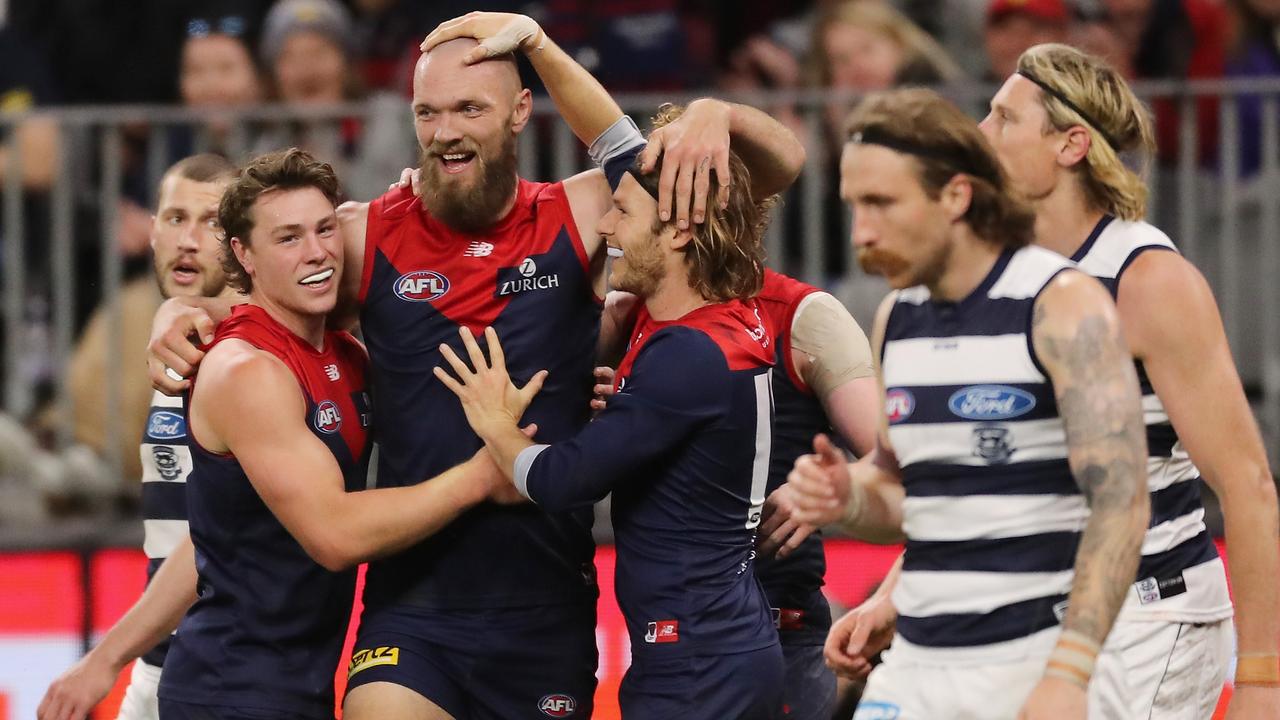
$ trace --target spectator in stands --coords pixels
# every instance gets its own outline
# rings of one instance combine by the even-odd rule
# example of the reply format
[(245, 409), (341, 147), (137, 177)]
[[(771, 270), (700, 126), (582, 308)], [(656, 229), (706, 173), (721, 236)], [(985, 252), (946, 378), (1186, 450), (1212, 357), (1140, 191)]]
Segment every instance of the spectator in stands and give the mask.
[[(0, 127), (0, 187), (10, 181), (9, 159), (15, 146), (21, 159), (21, 184), (29, 190), (46, 191), (53, 182), (59, 155), (58, 129), (55, 121), (46, 117), (32, 116), (12, 127)], [(23, 42), (11, 27), (0, 27), (0, 114), (14, 114), (27, 112), (54, 100), (54, 90), (44, 64)]]
[(354, 22), (349, 11), (335, 0), (282, 0), (272, 8), (264, 21), (260, 49), (261, 60), (270, 73), (277, 99), (299, 111), (351, 101), (363, 101), (369, 106), (368, 123), (354, 118), (311, 120), (277, 126), (256, 140), (255, 149), (261, 153), (295, 145), (334, 165), (349, 197), (366, 201), (384, 192), (387, 186), (414, 157), (412, 128), (401, 97), (389, 92), (367, 94), (358, 73)]
[(715, 30), (709, 14), (697, 7), (699, 3), (686, 0), (634, 0), (626, 3), (595, 0), (544, 0), (545, 20), (540, 21), (549, 36), (555, 37), (560, 45), (605, 86), (616, 92), (639, 91), (667, 91), (706, 87), (710, 83), (715, 51)]
[(1001, 82), (1016, 71), (1018, 59), (1024, 51), (1033, 46), (1045, 43), (1063, 43), (1067, 41), (1070, 17), (1065, 0), (993, 0), (988, 8), (984, 40), (989, 66), (988, 80)]
[[(1233, 19), (1232, 43), (1226, 66), (1226, 75), (1230, 77), (1280, 77), (1280, 0), (1234, 0), (1231, 4)], [(1261, 168), (1261, 100), (1255, 95), (1241, 97), (1239, 108), (1240, 135), (1240, 170), (1246, 177), (1254, 174)]]
[[(1130, 79), (1199, 79), (1220, 77), (1224, 74), (1228, 34), (1228, 16), (1224, 5), (1216, 0), (1101, 0), (1096, 14), (1077, 27), (1072, 42), (1076, 45), (1107, 60)], [(1165, 163), (1175, 162), (1178, 156), (1180, 111), (1174, 98), (1156, 98), (1151, 103), (1156, 118), (1158, 158)], [(1211, 97), (1203, 97), (1196, 103), (1199, 138), (1197, 155), (1201, 164), (1210, 164), (1216, 159), (1218, 124), (1217, 101)]]
[(261, 102), (265, 96), (263, 79), (254, 58), (253, 50), (259, 17), (254, 3), (248, 1), (222, 0), (204, 6), (187, 20), (181, 55), (179, 86), (182, 105), (201, 110), (208, 118), (202, 128), (172, 127), (170, 134), (169, 157), (184, 157), (199, 151), (219, 152), (231, 156), (247, 152), (248, 146), (230, 147), (234, 142), (246, 142), (231, 137), (231, 126), (227, 119), (212, 111), (248, 108)]

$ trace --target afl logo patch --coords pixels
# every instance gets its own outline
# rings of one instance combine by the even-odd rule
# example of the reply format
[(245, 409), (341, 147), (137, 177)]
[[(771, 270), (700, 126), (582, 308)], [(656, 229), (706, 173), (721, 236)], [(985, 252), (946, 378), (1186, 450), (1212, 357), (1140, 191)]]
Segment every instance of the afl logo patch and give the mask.
[(403, 274), (395, 280), (393, 288), (395, 295), (403, 300), (411, 302), (428, 302), (436, 300), (448, 292), (450, 285), (449, 280), (442, 274), (427, 270), (420, 270)]
[(951, 395), (948, 402), (948, 406), (952, 413), (963, 418), (973, 420), (1002, 420), (1021, 416), (1031, 411), (1036, 405), (1035, 397), (1028, 392), (1017, 388), (1000, 385), (980, 385), (962, 388)]
[(914, 396), (907, 390), (900, 388), (893, 388), (886, 393), (885, 410), (889, 423), (895, 424), (908, 419), (914, 410), (915, 402)]
[(342, 419), (337, 404), (330, 400), (325, 400), (317, 408), (314, 421), (316, 429), (323, 433), (330, 434), (337, 432), (341, 426)]
[(571, 696), (564, 694), (557, 693), (544, 696), (539, 702), (538, 706), (540, 711), (546, 716), (556, 718), (562, 718), (571, 716), (576, 712), (577, 704), (575, 699)]
[(147, 429), (147, 436), (152, 439), (159, 440), (176, 440), (186, 437), (185, 418), (181, 415), (173, 412), (157, 410), (151, 413), (148, 420)]

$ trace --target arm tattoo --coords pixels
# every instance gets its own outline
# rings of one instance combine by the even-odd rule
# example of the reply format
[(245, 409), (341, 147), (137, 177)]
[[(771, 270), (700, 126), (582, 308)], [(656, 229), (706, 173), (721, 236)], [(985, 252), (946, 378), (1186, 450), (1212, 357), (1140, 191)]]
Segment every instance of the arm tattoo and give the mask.
[(1039, 353), (1057, 370), (1052, 378), (1065, 430), (1070, 468), (1092, 512), (1082, 535), (1075, 562), (1075, 576), (1064, 626), (1103, 642), (1135, 578), (1141, 543), (1149, 511), (1145, 486), (1146, 444), (1136, 372), (1119, 332), (1104, 316), (1092, 315), (1084, 318), (1070, 335), (1049, 329), (1038, 303), (1032, 320)]

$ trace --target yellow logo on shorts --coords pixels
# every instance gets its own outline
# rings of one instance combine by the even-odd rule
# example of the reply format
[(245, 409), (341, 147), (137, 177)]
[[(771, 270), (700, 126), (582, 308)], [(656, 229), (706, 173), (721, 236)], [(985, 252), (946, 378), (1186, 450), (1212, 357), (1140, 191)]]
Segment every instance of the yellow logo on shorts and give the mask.
[(348, 679), (363, 670), (380, 665), (398, 665), (399, 647), (393, 647), (381, 646), (376, 648), (357, 651), (353, 654), (348, 673)]

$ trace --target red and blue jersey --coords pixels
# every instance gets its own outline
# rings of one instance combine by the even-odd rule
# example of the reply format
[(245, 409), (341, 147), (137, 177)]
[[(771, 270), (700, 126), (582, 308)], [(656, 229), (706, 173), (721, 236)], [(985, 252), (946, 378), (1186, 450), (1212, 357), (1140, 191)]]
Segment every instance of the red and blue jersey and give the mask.
[(753, 573), (754, 543), (765, 495), (771, 436), (771, 339), (754, 304), (736, 301), (703, 306), (674, 321), (654, 321), (642, 307), (615, 379), (617, 390), (604, 411), (570, 441), (526, 449), (517, 463), (516, 484), (537, 504), (552, 511), (587, 507), (612, 491), (612, 514), (617, 554), (616, 592), (627, 623), (635, 658), (736, 653), (767, 647), (778, 642), (765, 596)]
[[(820, 289), (768, 269), (757, 301), (773, 334), (776, 368), (773, 375), (774, 420), (767, 492), (772, 493), (782, 485), (799, 457), (812, 451), (813, 437), (819, 433), (832, 433), (830, 422), (820, 401), (797, 372), (792, 354), (791, 329), (797, 311), (803, 300)], [(831, 623), (830, 608), (821, 590), (824, 583), (825, 557), (820, 531), (816, 531), (787, 557), (781, 559), (763, 558), (758, 561), (756, 570), (774, 611), (783, 644), (823, 645)]]
[[(209, 452), (191, 437), (193, 469), (187, 483), (190, 530), (196, 552), (198, 600), (179, 625), (166, 658), (159, 693), (163, 699), (193, 704), (258, 708), (295, 717), (333, 717), (333, 680), (354, 598), (355, 570), (332, 573), (314, 561), (266, 506), (234, 455)], [(360, 344), (346, 332), (328, 332), (319, 352), (255, 305), (240, 305), (218, 326), (213, 344), (235, 337), (273, 355), (289, 366), (305, 398), (307, 426), (333, 454), (341, 469), (347, 491), (363, 490), (367, 473), (371, 408), (365, 385), (366, 356)]]
[[(522, 420), (538, 424), (540, 439), (553, 442), (572, 438), (589, 419), (593, 363), (601, 306), (592, 289), (590, 264), (562, 185), (520, 181), (514, 206), (507, 216), (482, 234), (457, 233), (429, 214), (409, 190), (393, 190), (370, 204), (366, 235), (361, 324), (371, 357), (379, 451), (377, 486), (403, 486), (425, 481), (470, 458), (483, 445), (468, 424), (457, 397), (432, 374), (433, 367), (445, 365), (438, 347), (447, 343), (463, 356), (459, 327), (478, 334), (491, 325), (500, 337), (511, 377), (520, 384), (545, 368), (550, 376)], [(486, 503), (470, 510), (434, 536), (397, 555), (370, 564), (364, 602), (371, 607), (399, 604), (440, 609), (515, 607), (589, 600), (596, 595), (590, 508), (551, 515), (533, 506), (502, 506)]]

